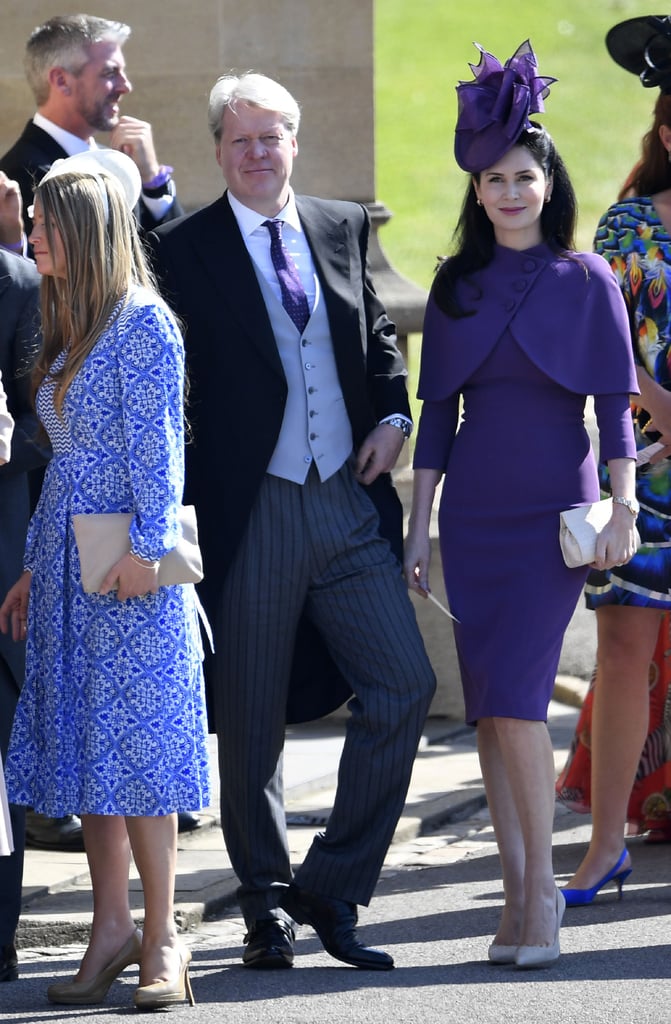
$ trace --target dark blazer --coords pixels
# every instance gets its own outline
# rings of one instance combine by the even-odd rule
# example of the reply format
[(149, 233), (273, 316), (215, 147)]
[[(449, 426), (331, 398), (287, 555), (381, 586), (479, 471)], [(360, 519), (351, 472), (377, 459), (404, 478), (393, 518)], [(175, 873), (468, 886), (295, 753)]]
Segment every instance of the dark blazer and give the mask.
[[(194, 440), (187, 446), (186, 501), (196, 504), (205, 571), (201, 597), (209, 616), (214, 617), (222, 581), (246, 527), (248, 518), (278, 438), (287, 396), (287, 387), (271, 324), (256, 275), (226, 195), (184, 219), (163, 226), (149, 236), (159, 279), (166, 296), (185, 323), (189, 389), (188, 414)], [(333, 341), (337, 370), (357, 447), (381, 419), (393, 413), (409, 414), (405, 368), (396, 344), (395, 329), (373, 289), (366, 262), (370, 220), (360, 204), (297, 195), (297, 207), (323, 291)], [(378, 508), (383, 529), (400, 559), (402, 540), (402, 510), (388, 474), (379, 478), (369, 490)], [(290, 720), (314, 718), (339, 705), (349, 692), (344, 684), (323, 703), (321, 697), (314, 706), (294, 688)], [(302, 678), (312, 694), (315, 671), (335, 687), (335, 676), (323, 663), (317, 671), (312, 651), (294, 679)]]
[[(31, 221), (26, 212), (33, 201), (34, 190), (55, 160), (68, 157), (67, 153), (50, 135), (30, 120), (18, 140), (0, 159), (0, 170), (19, 183), (23, 200), (24, 218), (27, 234), (31, 228)], [(176, 197), (172, 206), (161, 221), (157, 221), (143, 202), (139, 201), (134, 212), (143, 231), (150, 231), (159, 224), (183, 216), (183, 211)]]
[[(36, 443), (37, 421), (33, 411), (31, 396), (30, 369), (39, 344), (39, 274), (31, 262), (0, 248), (0, 369), (10, 411), (15, 420), (10, 462), (0, 468), (0, 601), (22, 572), (26, 533), (30, 512), (29, 472), (44, 464), (47, 457), (46, 450)], [(0, 632), (0, 656), (10, 668), (18, 692), (23, 681), (23, 646)]]

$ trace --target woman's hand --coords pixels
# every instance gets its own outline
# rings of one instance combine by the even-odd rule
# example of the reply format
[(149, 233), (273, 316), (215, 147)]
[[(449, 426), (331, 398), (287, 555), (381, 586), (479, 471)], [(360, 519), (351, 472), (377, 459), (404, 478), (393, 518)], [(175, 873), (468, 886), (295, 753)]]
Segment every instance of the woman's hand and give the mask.
[(4, 173), (0, 171), (0, 244), (13, 247), (19, 246), (23, 239), (22, 202), (20, 188), (17, 182), (11, 179)]
[(26, 569), (19, 579), (12, 587), (7, 594), (4, 601), (0, 607), (0, 631), (5, 634), (9, 633), (11, 625), (11, 634), (14, 641), (25, 639), (26, 634), (31, 572)]
[(629, 509), (622, 505), (614, 504), (611, 518), (597, 539), (596, 556), (595, 560), (592, 564), (595, 569), (604, 570), (625, 564), (635, 555), (637, 548), (638, 536), (635, 530), (636, 522)]
[[(626, 505), (613, 502), (611, 519), (597, 539), (596, 556), (592, 564), (595, 569), (603, 570), (624, 564), (630, 560), (636, 552), (638, 536), (635, 529), (636, 519)], [(609, 471), (612, 495), (635, 499), (635, 460), (627, 458), (614, 458), (607, 461)]]
[(99, 593), (106, 595), (116, 588), (116, 600), (123, 601), (130, 598), (144, 596), (150, 593), (156, 593), (158, 588), (158, 578), (159, 562), (147, 562), (128, 552), (111, 568), (101, 585)]
[(421, 468), (413, 470), (413, 498), (407, 538), (404, 545), (404, 557), (403, 572), (408, 588), (424, 598), (430, 593), (429, 580), (429, 570), (431, 553), (430, 530), (431, 513), (436, 487), (443, 474), (437, 470)]
[(429, 572), (431, 552), (430, 538), (428, 529), (411, 528), (404, 544), (404, 562), (403, 571), (408, 588), (426, 599), (430, 590), (429, 583)]

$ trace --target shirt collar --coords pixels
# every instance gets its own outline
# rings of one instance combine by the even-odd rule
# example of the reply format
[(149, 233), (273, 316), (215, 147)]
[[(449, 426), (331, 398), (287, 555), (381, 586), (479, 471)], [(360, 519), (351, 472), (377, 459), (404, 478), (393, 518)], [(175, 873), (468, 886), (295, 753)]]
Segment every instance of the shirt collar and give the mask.
[(245, 239), (254, 232), (268, 219), (282, 220), (289, 224), (296, 232), (303, 233), (296, 205), (294, 192), (290, 188), (287, 202), (274, 218), (269, 218), (249, 208), (242, 203), (228, 190), (226, 194), (242, 234)]
[(33, 118), (33, 123), (49, 134), (66, 152), (69, 157), (92, 149), (96, 149), (97, 147), (94, 139), (84, 140), (76, 136), (57, 125), (38, 112), (36, 112)]

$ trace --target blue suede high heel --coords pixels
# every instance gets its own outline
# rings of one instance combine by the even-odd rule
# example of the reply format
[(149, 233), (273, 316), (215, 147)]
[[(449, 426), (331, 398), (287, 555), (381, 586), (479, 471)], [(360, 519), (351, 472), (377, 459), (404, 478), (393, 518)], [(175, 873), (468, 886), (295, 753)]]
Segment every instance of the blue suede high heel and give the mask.
[(615, 882), (618, 888), (618, 899), (622, 899), (622, 891), (623, 883), (632, 871), (632, 867), (622, 868), (627, 856), (627, 850), (625, 846), (615, 866), (600, 879), (595, 886), (587, 889), (579, 889), (563, 888), (562, 890), (567, 906), (575, 906), (588, 905), (592, 903), (598, 891), (611, 881)]

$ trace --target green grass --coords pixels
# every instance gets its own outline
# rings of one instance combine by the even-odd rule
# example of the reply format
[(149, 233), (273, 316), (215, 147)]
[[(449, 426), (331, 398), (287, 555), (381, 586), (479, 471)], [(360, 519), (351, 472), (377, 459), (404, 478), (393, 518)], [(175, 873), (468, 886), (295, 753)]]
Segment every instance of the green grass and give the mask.
[(634, 76), (615, 65), (603, 45), (606, 32), (615, 22), (656, 11), (655, 5), (629, 0), (411, 0), (375, 0), (376, 162), (377, 198), (389, 207), (394, 217), (381, 231), (381, 243), (393, 267), (425, 288), (430, 284), (437, 256), (448, 251), (467, 179), (453, 160), (453, 132), (456, 115), (455, 85), (459, 79), (471, 80), (468, 62), (478, 63), (474, 40), (504, 61), (528, 37), (539, 60), (540, 74), (557, 77), (541, 120), (552, 134), (570, 172), (580, 203), (579, 248), (590, 249), (596, 221), (611, 202), (638, 154), (640, 137), (648, 125), (657, 91), (643, 89)]

